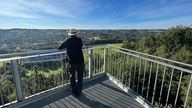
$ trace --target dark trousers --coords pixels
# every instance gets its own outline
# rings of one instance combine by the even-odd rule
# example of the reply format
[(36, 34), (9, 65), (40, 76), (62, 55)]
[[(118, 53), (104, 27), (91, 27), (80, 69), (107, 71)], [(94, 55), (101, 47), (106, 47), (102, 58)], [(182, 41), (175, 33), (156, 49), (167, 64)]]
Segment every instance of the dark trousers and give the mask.
[[(70, 70), (70, 75), (71, 73), (70, 78), (70, 82), (72, 90), (72, 93), (77, 94), (81, 94), (82, 90), (83, 77), (84, 67), (84, 63), (71, 63), (73, 64), (69, 64), (71, 65)], [(76, 83), (75, 74), (77, 70), (77, 75), (78, 79)]]

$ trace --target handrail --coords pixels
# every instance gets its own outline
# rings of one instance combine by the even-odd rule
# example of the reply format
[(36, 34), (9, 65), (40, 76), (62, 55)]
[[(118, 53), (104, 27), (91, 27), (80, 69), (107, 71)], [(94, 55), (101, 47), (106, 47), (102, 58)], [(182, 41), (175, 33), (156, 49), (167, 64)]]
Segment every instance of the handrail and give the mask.
[[(56, 50), (57, 52), (52, 53), (38, 54), (30, 55), (19, 57), (3, 58), (1, 60), (0, 58), (0, 62), (13, 60), (22, 59), (30, 58), (37, 57), (47, 56), (59, 54), (63, 54), (67, 52), (64, 50)], [(89, 49), (83, 49), (85, 51)], [(40, 50), (39, 53), (42, 53)], [(20, 53), (16, 53), (19, 54), (20, 54)], [(53, 51), (55, 51), (54, 49)], [(21, 53), (21, 54), (22, 54), (23, 53)]]
[(175, 63), (182, 65), (183, 65), (187, 66), (192, 67), (192, 65), (190, 64), (185, 63), (177, 61), (164, 58), (152, 55), (149, 54), (136, 51), (124, 48), (116, 47), (118, 46), (109, 45), (108, 46), (120, 49), (127, 51), (129, 51), (135, 53), (144, 55), (150, 57), (157, 58), (158, 59), (167, 61)]
[[(34, 50), (26, 52), (11, 53), (7, 54), (0, 54), (0, 57), (7, 57), (20, 56), (24, 55), (25, 56), (32, 55), (43, 54), (53, 52), (60, 52), (60, 50), (56, 49), (50, 49), (48, 50)], [(88, 46), (83, 46), (82, 50), (83, 49), (86, 50), (86, 49), (94, 47), (94, 50), (96, 48), (100, 48), (104, 46), (90, 45)]]
[(180, 67), (169, 64), (158, 61), (147, 58), (140, 56), (129, 53), (123, 51), (112, 49), (112, 50), (122, 53), (133, 56), (134, 57), (140, 58), (145, 60), (153, 62), (159, 64), (164, 65), (168, 67), (180, 70), (182, 70), (191, 74), (192, 74), (192, 70), (181, 68), (183, 67)]
[(37, 54), (49, 53), (55, 51), (59, 51), (56, 49), (50, 49), (48, 50), (35, 50), (27, 52), (22, 52), (14, 53), (4, 54), (0, 54), (0, 57), (7, 57), (18, 56), (25, 55), (34, 54), (32, 55)]
[[(48, 73), (51, 74), (55, 75), (59, 76), (58, 75), (62, 74), (60, 79), (55, 79), (54, 83), (52, 83), (56, 85), (51, 85), (50, 86), (51, 87), (57, 86), (57, 84), (62, 84), (66, 83), (65, 81), (69, 79), (68, 66), (65, 59), (64, 54), (66, 54), (66, 50), (60, 50), (62, 51), (57, 50), (57, 52), (48, 53), (38, 54), (32, 55), (30, 54), (26, 56), (17, 57), (7, 58), (0, 59), (0, 67), (2, 71), (0, 74), (7, 75), (13, 72), (13, 73), (15, 73), (10, 75), (14, 78), (11, 82), (12, 84), (16, 84), (17, 83), (13, 89), (17, 90), (16, 91), (15, 93), (17, 98), (17, 101), (23, 101), (23, 98), (28, 98), (26, 97), (34, 96), (34, 93), (37, 94), (42, 92), (41, 90), (45, 89), (50, 89), (49, 86), (46, 86), (45, 87), (38, 90), (38, 88), (32, 87), (32, 88), (32, 92), (30, 88), (21, 85), (24, 83), (35, 83), (38, 87), (42, 84), (45, 84), (45, 82), (50, 83), (49, 80), (48, 80), (44, 80), (49, 77), (43, 77), (41, 76)], [(104, 49), (92, 48), (88, 48), (88, 47), (83, 49), (84, 54), (86, 55), (85, 58), (85, 70), (84, 77), (88, 77), (91, 78), (91, 76), (99, 73), (103, 73), (103, 58), (99, 55), (103, 54)], [(0, 103), (1, 103), (0, 108), (9, 105), (11, 105), (16, 100), (9, 100), (6, 102), (4, 102), (4, 97), (1, 97), (2, 96), (4, 92), (2, 92), (0, 87)], [(38, 74), (34, 74), (38, 76), (29, 77), (25, 77), (28, 72), (32, 73), (36, 72)], [(97, 53), (95, 54), (89, 53), (87, 52), (92, 50), (98, 50), (93, 53)], [(39, 82), (39, 77), (43, 78), (43, 82)], [(35, 70), (38, 68), (45, 69), (45, 72), (41, 70)], [(24, 91), (27, 93), (23, 97), (22, 94)], [(24, 72), (26, 74), (25, 75), (20, 73), (20, 72)], [(8, 94), (12, 93), (14, 91), (10, 91), (12, 92), (6, 91), (9, 92)], [(21, 76), (15, 76), (18, 75), (21, 74)], [(17, 81), (13, 80), (16, 79), (17, 77)], [(52, 73), (54, 72), (52, 71), (58, 71), (56, 72)], [(48, 78), (52, 78), (52, 76), (51, 76)], [(26, 69), (27, 70), (22, 70), (22, 69)], [(34, 91), (33, 90), (34, 88), (36, 90)], [(5, 81), (7, 80), (9, 79), (5, 79)], [(94, 59), (95, 61), (92, 60)], [(46, 71), (48, 70), (49, 72)], [(24, 89), (26, 90), (22, 90), (23, 89)]]
[(38, 54), (29, 56), (19, 57), (14, 57), (10, 58), (0, 59), (0, 62), (13, 60), (24, 59), (28, 58), (39, 57), (53, 55), (66, 53), (64, 51), (60, 51), (60, 52), (53, 53), (43, 54)]

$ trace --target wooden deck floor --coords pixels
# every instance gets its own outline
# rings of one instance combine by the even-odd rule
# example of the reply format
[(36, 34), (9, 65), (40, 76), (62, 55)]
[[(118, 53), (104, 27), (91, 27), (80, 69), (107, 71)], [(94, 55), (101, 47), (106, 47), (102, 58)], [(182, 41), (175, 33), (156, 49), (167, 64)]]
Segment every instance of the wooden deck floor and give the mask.
[(136, 101), (133, 97), (130, 96), (119, 88), (119, 87), (107, 78), (107, 76), (103, 76), (101, 77), (96, 79), (92, 81), (85, 83), (83, 87), (83, 92), (81, 96), (82, 97), (76, 98), (71, 94), (71, 89), (69, 88), (63, 91), (47, 97), (37, 101), (22, 106), (22, 108), (143, 108), (143, 105), (142, 105)]

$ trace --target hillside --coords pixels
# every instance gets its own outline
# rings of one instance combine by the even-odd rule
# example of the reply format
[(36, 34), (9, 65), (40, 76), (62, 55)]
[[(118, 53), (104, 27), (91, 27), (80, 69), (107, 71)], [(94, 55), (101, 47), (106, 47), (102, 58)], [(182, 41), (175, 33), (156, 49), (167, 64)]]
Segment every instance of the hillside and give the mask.
[[(67, 36), (67, 30), (65, 29), (0, 29), (0, 39), (1, 37), (0, 44), (0, 54), (16, 52), (19, 52), (29, 50), (50, 49), (57, 48), (61, 43)], [(150, 36), (154, 36), (166, 30), (157, 29), (151, 30), (137, 30), (133, 29), (131, 30), (78, 30), (78, 36), (82, 38), (84, 44), (87, 45), (101, 44), (112, 43), (118, 43), (123, 42), (123, 41), (125, 37), (129, 37), (135, 39), (148, 35)]]
[[(9, 46), (25, 45), (34, 44), (39, 44), (50, 43), (62, 40), (67, 36), (67, 30), (65, 29), (0, 29), (0, 38), (1, 38), (0, 42), (0, 46), (4, 45), (5, 44)], [(160, 32), (165, 31), (163, 30), (79, 30), (78, 35), (84, 39), (82, 40), (86, 40), (89, 37), (95, 37), (93, 36), (102, 37), (106, 37), (123, 36), (131, 36), (133, 37), (147, 35), (155, 35)]]
[(137, 41), (134, 41), (128, 38), (125, 41), (124, 39), (124, 43), (123, 47), (127, 48), (141, 52), (144, 52), (149, 54), (156, 55), (161, 57), (175, 60), (187, 63), (192, 64), (192, 30), (190, 27), (176, 26), (178, 27), (171, 28), (165, 32), (162, 33), (154, 37), (155, 36), (147, 36), (142, 38)]

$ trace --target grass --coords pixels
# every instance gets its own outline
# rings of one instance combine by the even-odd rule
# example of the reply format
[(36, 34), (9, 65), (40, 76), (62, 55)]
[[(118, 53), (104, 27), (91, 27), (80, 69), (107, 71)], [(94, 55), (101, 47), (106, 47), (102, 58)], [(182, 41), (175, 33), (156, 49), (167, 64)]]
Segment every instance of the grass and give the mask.
[[(98, 54), (99, 54), (102, 59), (104, 55), (104, 50), (103, 52), (104, 48), (103, 50), (103, 45), (107, 45), (105, 44), (101, 45), (96, 45), (92, 47), (93, 49), (93, 55)], [(118, 47), (122, 47), (123, 43), (113, 43), (111, 44), (106, 44), (108, 45), (117, 46)], [(84, 52), (84, 57), (87, 61), (88, 57), (88, 54)]]
[(117, 46), (118, 47), (122, 47), (123, 43), (114, 43), (112, 44), (107, 44), (110, 45)]

